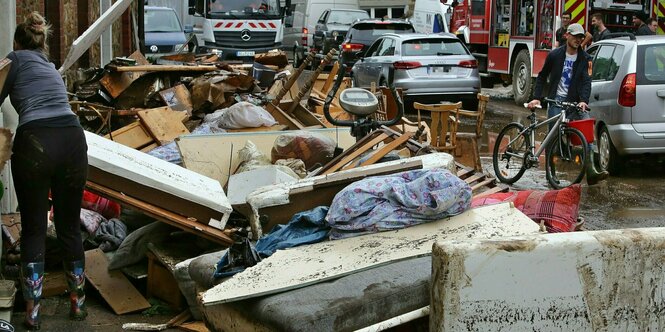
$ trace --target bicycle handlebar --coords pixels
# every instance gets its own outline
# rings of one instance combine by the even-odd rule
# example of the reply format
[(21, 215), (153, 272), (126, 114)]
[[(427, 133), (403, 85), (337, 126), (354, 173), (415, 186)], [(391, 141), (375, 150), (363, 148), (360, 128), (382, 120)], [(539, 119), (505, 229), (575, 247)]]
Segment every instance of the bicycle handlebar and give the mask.
[[(575, 109), (579, 111), (583, 111), (581, 107), (579, 107), (577, 103), (564, 101), (559, 101), (552, 99), (548, 98), (544, 98), (545, 101), (553, 103), (563, 108), (570, 109)], [(586, 111), (590, 111), (590, 109), (587, 105)]]
[[(327, 121), (336, 126), (348, 126), (350, 127), (355, 125), (357, 121), (347, 120), (339, 120), (332, 117), (329, 111), (330, 105), (342, 83), (346, 69), (346, 64), (341, 64), (334, 84), (325, 99), (323, 109), (324, 115)], [(404, 105), (400, 96), (397, 92), (393, 82), (394, 74), (394, 68), (392, 65), (389, 69), (388, 77), (389, 87), (393, 98), (397, 106), (397, 114), (393, 119), (386, 121), (373, 120), (377, 128), (381, 126), (390, 126), (394, 125), (401, 120), (404, 115)]]

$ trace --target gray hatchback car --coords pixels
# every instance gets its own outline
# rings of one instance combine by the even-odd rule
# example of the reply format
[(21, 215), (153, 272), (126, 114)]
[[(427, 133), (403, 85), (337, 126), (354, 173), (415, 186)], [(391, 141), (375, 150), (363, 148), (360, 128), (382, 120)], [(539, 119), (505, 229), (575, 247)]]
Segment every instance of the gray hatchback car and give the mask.
[(477, 95), (480, 91), (480, 79), (477, 66), (478, 62), (471, 54), (467, 48), (455, 35), (446, 33), (436, 34), (424, 34), (410, 33), (408, 34), (385, 34), (374, 42), (367, 50), (362, 58), (353, 65), (351, 72), (354, 86), (364, 87), (370, 86), (372, 82), (385, 86), (387, 85), (388, 73), (391, 66), (395, 67), (394, 80), (395, 87), (403, 89), (404, 96), (407, 101), (413, 100), (426, 102), (453, 101), (463, 101), (467, 109), (476, 109), (477, 101)]
[(606, 39), (594, 44), (588, 51), (593, 56), (592, 88), (590, 102), (591, 116), (596, 118), (596, 134), (599, 153), (599, 167), (612, 173), (618, 172), (623, 166), (626, 156), (642, 154), (665, 154), (665, 36), (635, 36), (626, 37)]

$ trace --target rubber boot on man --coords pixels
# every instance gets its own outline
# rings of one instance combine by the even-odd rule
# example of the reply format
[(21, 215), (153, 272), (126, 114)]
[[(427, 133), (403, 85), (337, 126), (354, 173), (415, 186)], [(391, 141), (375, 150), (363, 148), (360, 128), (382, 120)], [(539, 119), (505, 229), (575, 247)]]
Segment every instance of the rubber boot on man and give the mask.
[(589, 146), (589, 153), (587, 154), (586, 173), (586, 180), (588, 185), (594, 185), (601, 181), (606, 180), (609, 176), (609, 172), (605, 171), (598, 172), (595, 166), (595, 159), (594, 154), (595, 154), (593, 146)]

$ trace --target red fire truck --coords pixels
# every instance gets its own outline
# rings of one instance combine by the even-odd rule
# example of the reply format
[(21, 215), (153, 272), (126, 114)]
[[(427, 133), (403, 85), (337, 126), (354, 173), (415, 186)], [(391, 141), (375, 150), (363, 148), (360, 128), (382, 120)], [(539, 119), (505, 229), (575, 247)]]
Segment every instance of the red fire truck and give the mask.
[(479, 61), (479, 69), (485, 83), (493, 83), (499, 80), (507, 84), (512, 83), (515, 101), (518, 105), (530, 100), (534, 84), (534, 78), (542, 68), (546, 55), (554, 46), (555, 32), (560, 26), (560, 16), (565, 10), (572, 13), (571, 23), (580, 23), (589, 31), (591, 27), (590, 20), (591, 15), (598, 12), (603, 14), (605, 24), (612, 32), (627, 31), (635, 31), (632, 21), (632, 14), (638, 11), (650, 13), (652, 17), (658, 17), (660, 25), (658, 33), (662, 34), (665, 27), (662, 20), (665, 13), (665, 0), (454, 0), (452, 4), (452, 15), (450, 25), (450, 31), (457, 34), (469, 47)]

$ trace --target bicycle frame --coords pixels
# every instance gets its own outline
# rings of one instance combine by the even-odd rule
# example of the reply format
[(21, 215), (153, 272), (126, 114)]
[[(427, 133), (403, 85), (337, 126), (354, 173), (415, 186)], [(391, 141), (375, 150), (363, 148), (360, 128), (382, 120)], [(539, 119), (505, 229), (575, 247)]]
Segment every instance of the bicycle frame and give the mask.
[[(518, 136), (510, 140), (508, 144), (509, 145), (526, 133), (530, 133), (535, 132), (536, 129), (555, 121), (553, 128), (548, 132), (537, 151), (535, 148), (535, 135), (530, 135), (529, 145), (528, 149), (531, 154), (530, 159), (532, 161), (537, 161), (539, 156), (542, 154), (548, 144), (560, 131), (562, 124), (567, 122), (565, 110), (562, 110), (560, 114), (553, 116), (541, 122), (536, 121), (535, 111), (532, 111), (531, 115), (528, 117), (531, 121), (530, 125), (520, 132)], [(516, 158), (517, 156), (507, 152), (506, 153)]]

